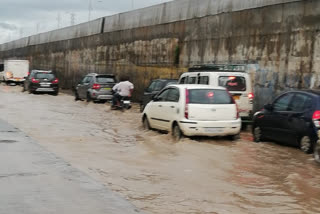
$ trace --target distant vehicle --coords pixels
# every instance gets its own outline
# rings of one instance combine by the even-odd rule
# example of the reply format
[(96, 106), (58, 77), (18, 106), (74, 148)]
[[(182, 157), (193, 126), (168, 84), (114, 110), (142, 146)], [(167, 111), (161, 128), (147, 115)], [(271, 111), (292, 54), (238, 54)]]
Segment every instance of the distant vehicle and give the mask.
[(159, 94), (155, 96), (151, 102), (146, 105), (142, 119), (144, 128), (147, 129), (151, 128), (171, 132), (175, 140), (180, 139), (183, 135), (190, 136), (228, 136), (232, 139), (238, 139), (241, 127), (241, 121), (235, 101), (225, 88), (201, 85), (170, 85), (163, 89)]
[(112, 100), (113, 96), (112, 91), (113, 86), (116, 84), (116, 79), (114, 75), (112, 74), (101, 74), (91, 73), (87, 75), (86, 75), (76, 87), (75, 90), (75, 100), (87, 99), (87, 102), (94, 101), (105, 101)]
[(278, 97), (270, 104), (265, 105), (263, 110), (259, 111), (254, 115), (252, 132), (253, 132), (255, 142), (263, 141), (268, 139), (285, 143), (292, 146), (296, 146), (306, 153), (311, 153), (316, 145), (317, 140), (319, 139), (320, 119), (320, 91), (310, 90), (304, 91), (292, 91), (284, 93)]
[(177, 83), (178, 80), (174, 79), (157, 79), (152, 81), (151, 81), (150, 85), (146, 88), (143, 95), (142, 100), (140, 104), (140, 112), (143, 112), (144, 109), (148, 102), (149, 103), (151, 101), (153, 96), (154, 96), (161, 91), (164, 87), (168, 85)]
[(25, 77), (28, 76), (29, 72), (29, 61), (27, 60), (5, 60), (3, 65), (1, 66), (0, 67), (1, 68), (0, 73), (0, 81), (6, 82), (8, 84), (13, 83), (17, 84), (22, 83), (25, 81)]
[(29, 93), (35, 93), (40, 92), (51, 93), (55, 95), (58, 95), (59, 91), (59, 81), (56, 77), (52, 71), (36, 70), (32, 70), (30, 74), (26, 79), (23, 86), (23, 91), (29, 91)]
[(241, 119), (245, 126), (252, 121), (253, 111), (253, 104), (254, 96), (252, 87), (251, 78), (247, 71), (247, 65), (217, 64), (204, 64), (202, 65), (196, 65), (190, 68), (188, 72), (182, 74), (179, 80), (179, 84), (201, 84), (213, 86), (218, 86), (225, 87), (231, 94), (238, 105)]

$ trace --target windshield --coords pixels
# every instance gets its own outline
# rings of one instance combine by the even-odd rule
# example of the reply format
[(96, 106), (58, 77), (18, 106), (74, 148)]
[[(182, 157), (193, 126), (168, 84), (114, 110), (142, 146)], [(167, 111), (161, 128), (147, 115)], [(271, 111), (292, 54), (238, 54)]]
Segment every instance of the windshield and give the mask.
[(51, 80), (55, 78), (55, 76), (51, 73), (39, 73), (35, 74), (35, 79), (46, 79)]
[(97, 83), (115, 83), (115, 78), (114, 77), (106, 76), (98, 76), (96, 77)]
[(246, 91), (246, 79), (244, 77), (238, 76), (223, 76), (219, 77), (219, 86), (225, 87), (226, 88), (230, 91)]
[(189, 103), (194, 104), (232, 104), (234, 103), (232, 98), (227, 91), (223, 90), (207, 89), (191, 89), (193, 90), (189, 90)]

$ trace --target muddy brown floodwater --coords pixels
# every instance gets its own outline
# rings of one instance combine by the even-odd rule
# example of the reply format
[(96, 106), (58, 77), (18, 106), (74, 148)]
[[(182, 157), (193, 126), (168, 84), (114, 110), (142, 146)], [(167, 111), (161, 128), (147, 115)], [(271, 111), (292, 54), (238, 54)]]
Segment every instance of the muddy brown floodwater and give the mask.
[(19, 128), (35, 139), (45, 147), (63, 158), (74, 166), (102, 182), (109, 188), (126, 198), (139, 208), (148, 213), (216, 213), (222, 214), (237, 213), (280, 213), (285, 214), (320, 213), (320, 167), (316, 164), (311, 156), (304, 154), (297, 149), (283, 146), (268, 142), (257, 144), (252, 142), (252, 137), (248, 132), (242, 133), (240, 141), (232, 142), (222, 138), (186, 138), (178, 143), (174, 143), (169, 135), (153, 131), (144, 131), (141, 127), (141, 116), (137, 108), (124, 112), (110, 111), (110, 105), (88, 103), (81, 101), (75, 102), (72, 96), (65, 94), (57, 96), (22, 93), (20, 87), (0, 86), (0, 118), (5, 120)]

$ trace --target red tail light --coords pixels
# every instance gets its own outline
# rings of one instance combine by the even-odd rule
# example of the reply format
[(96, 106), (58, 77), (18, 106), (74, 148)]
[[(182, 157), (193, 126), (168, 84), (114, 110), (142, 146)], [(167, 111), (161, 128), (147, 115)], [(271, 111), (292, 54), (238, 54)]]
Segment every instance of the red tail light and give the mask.
[(27, 76), (31, 75), (30, 74), (30, 72), (27, 72)]
[(188, 119), (189, 119), (189, 115), (188, 106), (190, 101), (189, 98), (189, 91), (187, 88), (185, 91), (186, 98), (185, 105), (185, 118)]
[(251, 101), (254, 97), (254, 94), (253, 93), (249, 93), (248, 96), (248, 97)]
[(237, 104), (235, 104), (236, 106), (237, 114), (236, 119), (239, 119), (240, 117), (239, 108)]
[(92, 89), (96, 89), (97, 90), (101, 88), (100, 84), (94, 84), (92, 87)]
[(315, 111), (312, 117), (312, 119), (314, 123), (314, 125), (318, 128), (320, 128), (320, 111), (318, 110), (319, 111)]
[(52, 81), (53, 84), (57, 84), (59, 81), (57, 77), (56, 79)]
[(40, 81), (35, 79), (36, 78), (32, 78), (31, 81), (33, 83), (40, 83)]

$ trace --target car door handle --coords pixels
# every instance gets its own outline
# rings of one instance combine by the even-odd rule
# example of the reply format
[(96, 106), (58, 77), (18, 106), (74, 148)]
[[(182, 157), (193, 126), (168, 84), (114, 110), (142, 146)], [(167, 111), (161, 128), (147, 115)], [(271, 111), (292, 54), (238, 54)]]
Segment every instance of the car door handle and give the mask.
[(162, 107), (162, 105), (158, 105), (158, 107)]
[(170, 106), (171, 108), (175, 108), (175, 106)]

